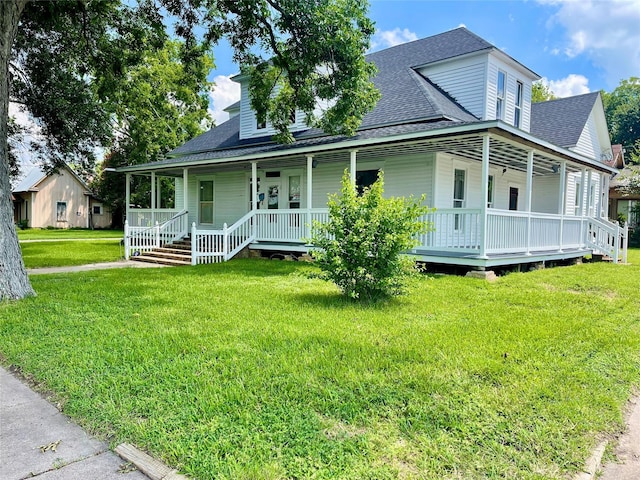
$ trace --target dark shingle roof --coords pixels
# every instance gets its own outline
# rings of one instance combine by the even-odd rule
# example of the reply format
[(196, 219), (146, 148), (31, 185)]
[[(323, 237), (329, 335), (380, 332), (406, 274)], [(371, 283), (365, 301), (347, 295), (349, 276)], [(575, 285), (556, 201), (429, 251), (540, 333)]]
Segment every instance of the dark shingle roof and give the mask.
[(567, 148), (576, 146), (600, 92), (595, 92), (576, 96), (532, 104), (531, 119), (531, 134), (556, 145)]
[[(466, 54), (492, 49), (496, 47), (462, 27), (441, 34), (390, 48), (367, 55), (367, 59), (375, 63), (379, 71), (373, 82), (381, 93), (381, 98), (374, 109), (364, 117), (360, 130), (372, 130), (381, 134), (384, 130), (376, 127), (406, 123), (441, 120), (448, 123), (461, 122), (472, 122), (480, 120), (467, 111), (445, 92), (411, 68)], [(270, 136), (240, 140), (239, 135), (239, 115), (202, 134), (170, 152), (168, 156), (182, 156), (205, 151), (209, 152), (253, 146), (266, 149), (268, 144), (272, 143)], [(311, 129), (294, 134), (298, 147), (304, 137), (323, 135), (321, 130)], [(372, 132), (365, 133), (368, 137)]]

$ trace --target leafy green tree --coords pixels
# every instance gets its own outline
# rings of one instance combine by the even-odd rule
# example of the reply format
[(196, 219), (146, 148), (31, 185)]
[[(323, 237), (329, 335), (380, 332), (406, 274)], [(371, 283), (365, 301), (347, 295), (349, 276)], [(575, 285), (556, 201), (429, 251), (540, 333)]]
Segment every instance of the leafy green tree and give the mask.
[(622, 144), (626, 151), (625, 155), (627, 159), (634, 163), (640, 163), (640, 78), (636, 77), (632, 77), (626, 80), (622, 80), (619, 85), (610, 93), (603, 92), (603, 98), (606, 116), (612, 142), (615, 144)]
[[(46, 143), (36, 154), (54, 164), (65, 160), (90, 169), (95, 157), (96, 146), (109, 146), (113, 138), (111, 102), (116, 96), (123, 78), (149, 51), (161, 49), (167, 43), (166, 23), (173, 22), (172, 32), (185, 41), (179, 58), (186, 71), (197, 68), (203, 53), (223, 36), (228, 38), (244, 71), (266, 76), (270, 83), (255, 79), (250, 86), (253, 106), (272, 121), (278, 132), (278, 140), (290, 142), (281, 107), (297, 108), (307, 113), (310, 121), (332, 133), (353, 133), (363, 117), (373, 106), (377, 97), (371, 81), (375, 69), (363, 59), (374, 27), (366, 16), (367, 0), (317, 0), (306, 2), (287, 0), (60, 0), (51, 3), (26, 0), (2, 0), (0, 6), (0, 184), (0, 299), (14, 299), (33, 294), (22, 260), (13, 222), (12, 205), (9, 194), (8, 99), (24, 105), (40, 125)], [(313, 117), (312, 96), (324, 100), (325, 110), (319, 118)]]
[(553, 93), (550, 88), (541, 81), (537, 81), (532, 84), (532, 103), (537, 103), (556, 99), (557, 98)]
[[(210, 83), (206, 78), (213, 65), (213, 58), (204, 50), (199, 57), (194, 56), (189, 69), (181, 62), (183, 42), (167, 41), (162, 49), (146, 52), (139, 64), (129, 69), (121, 79), (106, 107), (114, 120), (114, 141), (98, 171), (98, 175), (92, 184), (92, 188), (103, 201), (110, 206), (116, 227), (121, 225), (125, 207), (125, 175), (107, 170), (116, 167), (146, 163), (160, 160), (164, 154), (209, 128), (212, 123), (208, 112)], [(149, 207), (148, 193), (150, 189), (148, 179), (134, 177), (134, 182), (140, 183), (132, 188), (132, 203)], [(163, 178), (164, 183), (162, 188), (163, 204), (170, 204), (174, 184)], [(146, 199), (139, 192), (147, 192)]]
[(430, 209), (423, 205), (424, 197), (417, 199), (411, 197), (383, 198), (383, 172), (379, 173), (378, 180), (360, 195), (346, 170), (342, 180), (341, 194), (331, 195), (329, 199), (329, 221), (325, 223), (314, 222), (311, 243), (317, 248), (312, 252), (322, 272), (322, 277), (335, 283), (344, 294), (350, 298), (371, 301), (402, 293), (407, 278), (415, 272), (415, 261), (404, 254), (418, 244), (417, 235), (428, 231), (431, 227), (421, 219)]

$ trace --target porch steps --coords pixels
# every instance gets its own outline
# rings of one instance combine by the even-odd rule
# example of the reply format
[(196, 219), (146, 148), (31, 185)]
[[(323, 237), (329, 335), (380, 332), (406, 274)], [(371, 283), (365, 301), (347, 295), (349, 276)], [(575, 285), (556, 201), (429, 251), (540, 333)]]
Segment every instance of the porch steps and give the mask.
[(153, 250), (152, 251), (144, 252), (139, 255), (130, 257), (131, 260), (135, 261), (160, 264), (171, 266), (191, 265), (191, 244), (190, 239), (186, 238)]

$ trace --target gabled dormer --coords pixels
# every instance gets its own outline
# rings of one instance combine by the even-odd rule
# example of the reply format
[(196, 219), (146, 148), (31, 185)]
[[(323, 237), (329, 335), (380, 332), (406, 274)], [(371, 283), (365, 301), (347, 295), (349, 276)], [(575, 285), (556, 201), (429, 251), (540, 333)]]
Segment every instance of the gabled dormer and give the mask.
[[(240, 126), (239, 139), (247, 139), (273, 136), (276, 132), (267, 120), (260, 122), (255, 112), (251, 107), (249, 91), (249, 79), (246, 75), (240, 74), (230, 78), (241, 85), (241, 98), (239, 104)], [(296, 132), (308, 129), (305, 120), (305, 116), (303, 112), (297, 110), (291, 112), (291, 117), (290, 132)]]
[[(528, 132), (530, 128), (532, 83), (540, 78), (537, 74), (513, 59), (492, 45), (488, 48), (444, 59), (414, 68), (445, 91), (464, 108), (481, 120), (500, 120)], [(465, 29), (461, 29), (461, 35), (474, 35)]]

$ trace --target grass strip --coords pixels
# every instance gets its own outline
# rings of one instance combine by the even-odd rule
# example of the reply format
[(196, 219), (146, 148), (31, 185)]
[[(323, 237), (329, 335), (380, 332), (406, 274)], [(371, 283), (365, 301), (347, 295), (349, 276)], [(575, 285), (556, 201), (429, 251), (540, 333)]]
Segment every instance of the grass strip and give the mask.
[(564, 478), (580, 469), (600, 435), (621, 429), (623, 407), (640, 375), (640, 300), (638, 296), (640, 252), (631, 251), (632, 265), (588, 264), (504, 276), (494, 283), (452, 276), (423, 277), (412, 284), (410, 294), (383, 304), (359, 305), (343, 299), (332, 285), (305, 276), (313, 265), (242, 259), (219, 265), (152, 270), (113, 270), (39, 276), (32, 279), (38, 297), (0, 305), (0, 348), (6, 364), (16, 365), (44, 387), (57, 393), (65, 412), (113, 444), (131, 442), (195, 478), (252, 479), (304, 478), (329, 479), (456, 478)]

